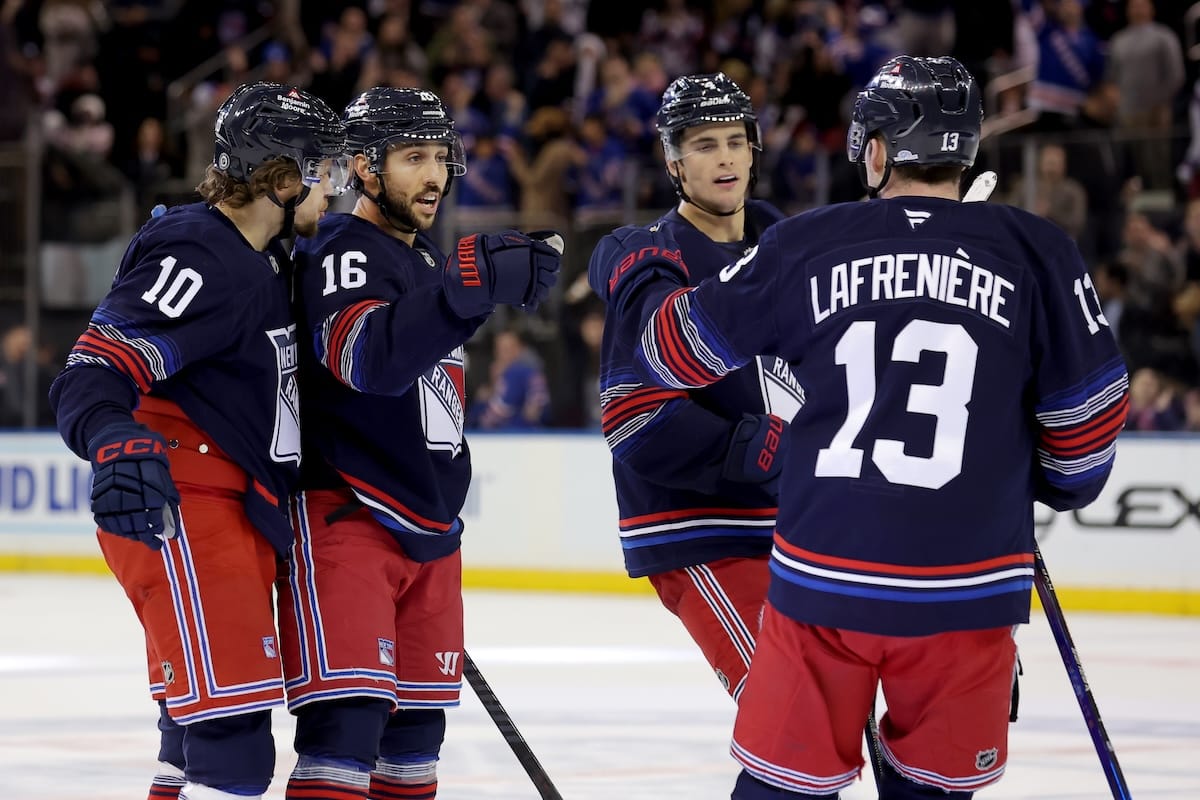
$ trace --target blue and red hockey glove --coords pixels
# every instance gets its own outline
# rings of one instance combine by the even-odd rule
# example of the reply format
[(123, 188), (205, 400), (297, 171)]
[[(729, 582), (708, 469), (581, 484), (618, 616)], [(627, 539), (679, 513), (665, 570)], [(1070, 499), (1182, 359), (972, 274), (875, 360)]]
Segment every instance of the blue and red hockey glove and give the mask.
[(103, 531), (140, 541), (155, 550), (160, 549), (164, 541), (174, 537), (179, 527), (179, 495), (169, 471), (166, 442), (162, 436), (140, 424), (131, 421), (107, 425), (89, 441), (88, 450), (94, 473), (91, 497), (91, 508), (97, 524)]
[(545, 298), (557, 280), (563, 249), (563, 238), (550, 230), (525, 235), (512, 229), (497, 233), (475, 234), (460, 239), (448, 261), (443, 277), (443, 287), (446, 298), (454, 313), (465, 319), (489, 313), (498, 304), (522, 307), (531, 312)]

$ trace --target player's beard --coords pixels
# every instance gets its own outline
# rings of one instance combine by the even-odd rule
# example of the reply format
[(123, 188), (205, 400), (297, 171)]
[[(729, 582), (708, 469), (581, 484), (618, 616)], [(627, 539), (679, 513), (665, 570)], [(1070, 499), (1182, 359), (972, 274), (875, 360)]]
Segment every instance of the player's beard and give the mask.
[(431, 228), (434, 221), (434, 217), (420, 218), (413, 211), (417, 196), (431, 192), (435, 192), (438, 196), (439, 205), (442, 198), (440, 189), (434, 185), (428, 185), (411, 195), (396, 193), (386, 186), (382, 194), (388, 208), (390, 220), (397, 228), (406, 229), (422, 232)]

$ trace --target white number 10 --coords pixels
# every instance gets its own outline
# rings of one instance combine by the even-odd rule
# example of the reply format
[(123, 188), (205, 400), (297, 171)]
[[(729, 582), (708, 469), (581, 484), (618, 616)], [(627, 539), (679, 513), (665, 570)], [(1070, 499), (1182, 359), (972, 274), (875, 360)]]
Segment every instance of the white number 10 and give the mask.
[[(944, 378), (940, 385), (914, 384), (909, 388), (907, 412), (930, 415), (936, 418), (932, 451), (929, 457), (907, 455), (903, 440), (875, 439), (871, 459), (888, 482), (932, 489), (941, 488), (961, 472), (968, 417), (967, 405), (973, 393), (978, 345), (961, 325), (939, 323), (918, 319), (908, 323), (894, 340), (891, 361), (917, 363), (924, 351), (945, 353), (946, 359)], [(876, 322), (860, 320), (852, 323), (839, 340), (835, 350), (835, 363), (846, 368), (847, 392), (847, 417), (828, 446), (819, 450), (815, 470), (816, 477), (860, 477), (864, 450), (853, 446), (870, 415), (876, 397)]]

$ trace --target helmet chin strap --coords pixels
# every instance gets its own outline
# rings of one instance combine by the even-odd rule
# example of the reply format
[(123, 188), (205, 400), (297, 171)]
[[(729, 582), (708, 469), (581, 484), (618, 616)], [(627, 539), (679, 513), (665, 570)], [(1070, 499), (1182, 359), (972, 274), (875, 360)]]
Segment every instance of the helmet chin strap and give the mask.
[(876, 199), (889, 180), (892, 169), (892, 164), (890, 158), (885, 164), (884, 171), (878, 186), (871, 186), (868, 180), (865, 161), (858, 161), (857, 165), (860, 181), (865, 188), (870, 199)]
[(311, 190), (308, 184), (303, 184), (299, 194), (287, 201), (281, 201), (273, 190), (268, 195), (272, 202), (284, 211), (284, 220), (278, 236), (282, 238), (291, 238), (293, 234), (295, 211), (298, 206), (304, 202)]
[(393, 212), (386, 198), (386, 187), (383, 176), (379, 174), (380, 193), (373, 195), (369, 192), (364, 185), (361, 190), (362, 195), (374, 203), (378, 208), (385, 221), (396, 230), (406, 235), (418, 233), (416, 228), (398, 224), (392, 216)]

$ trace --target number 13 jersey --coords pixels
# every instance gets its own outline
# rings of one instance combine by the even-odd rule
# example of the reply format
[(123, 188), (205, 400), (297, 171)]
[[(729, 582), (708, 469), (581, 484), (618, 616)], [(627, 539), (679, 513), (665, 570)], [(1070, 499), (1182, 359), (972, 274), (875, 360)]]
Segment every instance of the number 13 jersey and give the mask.
[(951, 630), (996, 627), (1027, 621), (1033, 575), (1033, 500), (1061, 509), (1083, 506), (1097, 496), (1109, 474), (1127, 407), (1127, 374), (1078, 251), (1067, 235), (1047, 221), (1010, 207), (927, 198), (903, 197), (818, 209), (779, 223), (764, 233), (755, 257), (694, 289), (677, 291), (650, 317), (638, 348), (644, 370), (660, 384), (688, 388), (714, 381), (761, 351), (780, 354), (809, 393), (804, 424), (789, 428), (790, 448), (780, 487), (780, 508), (772, 560), (771, 603), (802, 622), (887, 635), (922, 635)]

